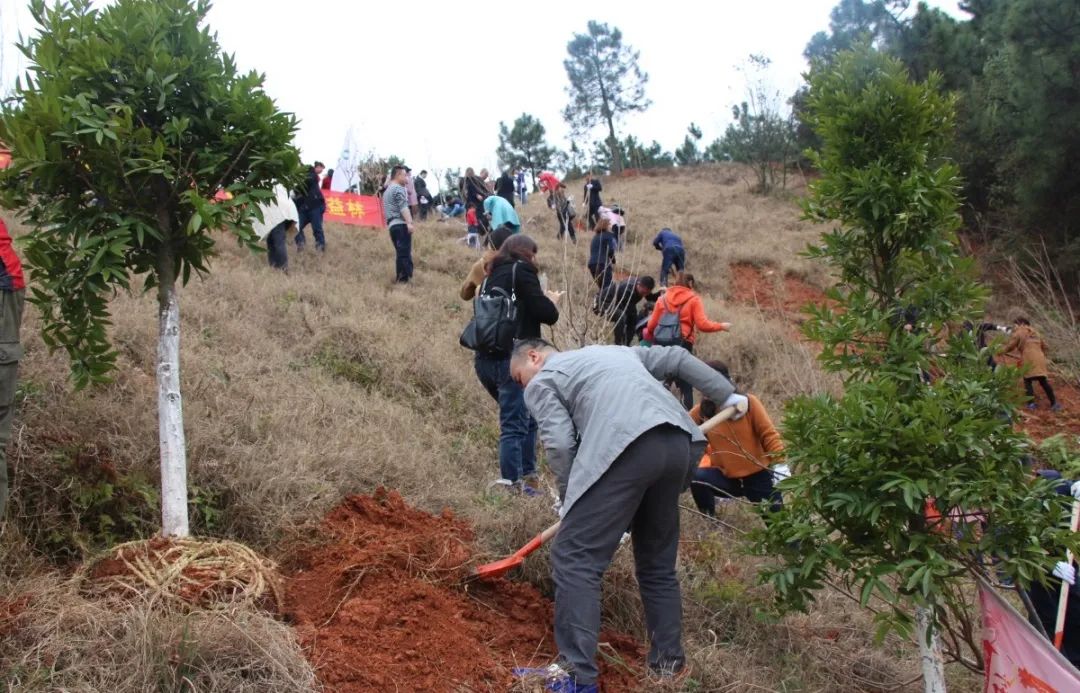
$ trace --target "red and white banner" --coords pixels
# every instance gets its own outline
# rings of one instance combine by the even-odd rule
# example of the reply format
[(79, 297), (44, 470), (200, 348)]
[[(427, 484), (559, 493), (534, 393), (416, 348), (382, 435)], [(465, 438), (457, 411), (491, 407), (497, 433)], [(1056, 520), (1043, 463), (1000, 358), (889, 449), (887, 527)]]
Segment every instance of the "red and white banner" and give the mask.
[(385, 228), (385, 223), (381, 202), (377, 196), (365, 196), (328, 190), (322, 190), (326, 203), (326, 210), (324, 216), (324, 221), (378, 228)]
[(983, 629), (983, 649), (985, 660), (985, 693), (1065, 693), (1080, 691), (1080, 673), (1025, 619), (989, 586), (979, 584)]

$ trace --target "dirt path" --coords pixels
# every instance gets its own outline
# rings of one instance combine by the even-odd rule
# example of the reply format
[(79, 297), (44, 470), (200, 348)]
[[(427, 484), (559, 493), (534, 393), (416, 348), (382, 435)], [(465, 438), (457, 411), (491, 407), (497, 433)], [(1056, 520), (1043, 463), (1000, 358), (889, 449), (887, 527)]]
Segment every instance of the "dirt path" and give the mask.
[[(448, 512), (436, 517), (407, 506), (398, 493), (380, 490), (373, 496), (351, 496), (326, 516), (319, 541), (300, 550), (289, 569), (286, 590), (286, 614), (293, 622), (303, 646), (329, 693), (358, 693), (378, 690), (425, 691), (506, 691), (511, 684), (513, 666), (545, 666), (554, 660), (553, 605), (530, 585), (502, 580), (490, 584), (461, 584), (472, 564), (472, 530)], [(604, 664), (601, 682), (605, 690), (637, 691), (640, 671)], [(601, 639), (611, 645), (619, 657), (637, 668), (642, 660), (641, 646), (628, 636), (604, 632)]]

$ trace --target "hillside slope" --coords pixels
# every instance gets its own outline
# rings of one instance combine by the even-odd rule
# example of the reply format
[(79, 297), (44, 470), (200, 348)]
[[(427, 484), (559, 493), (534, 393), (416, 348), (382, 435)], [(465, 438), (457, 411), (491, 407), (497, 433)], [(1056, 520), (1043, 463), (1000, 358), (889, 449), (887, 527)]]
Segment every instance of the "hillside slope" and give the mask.
[[(393, 286), (393, 250), (385, 231), (328, 226), (326, 255), (291, 253), (289, 275), (269, 270), (264, 255), (253, 255), (223, 240), (211, 275), (182, 289), (182, 381), (196, 532), (236, 538), (289, 565), (321, 517), (350, 494), (371, 494), (378, 486), (395, 489), (412, 505), (436, 514), (446, 507), (473, 526), (481, 552), (498, 555), (515, 548), (554, 519), (548, 499), (509, 499), (489, 494), (486, 485), (496, 477), (497, 414), (456, 339), (471, 311), (456, 293), (477, 253), (456, 242), (465, 231), (459, 221), (421, 223), (415, 235), (416, 278), (410, 286)], [(18, 423), (13, 448), (12, 520), (0, 538), (0, 600), (10, 600), (56, 578), (58, 569), (106, 543), (152, 531), (157, 519), (143, 492), (156, 485), (155, 306), (153, 296), (122, 296), (113, 299), (115, 345), (121, 354), (114, 384), (72, 394), (63, 355), (49, 355), (37, 333), (38, 317), (28, 310)], [(751, 196), (740, 168), (719, 165), (660, 177), (644, 176), (606, 180), (604, 199), (627, 207), (631, 243), (618, 260), (622, 272), (656, 273), (660, 256), (648, 244), (659, 227), (670, 226), (683, 236), (710, 318), (733, 322), (732, 332), (702, 338), (697, 354), (727, 360), (738, 383), (759, 395), (779, 420), (784, 400), (836, 386), (817, 369), (811, 348), (797, 336), (798, 306), (828, 282), (825, 271), (797, 255), (820, 231), (802, 221), (792, 199)], [(740, 553), (738, 536), (758, 521), (745, 508), (732, 503), (723, 510), (721, 527), (687, 513), (682, 566), (686, 590), (688, 643), (694, 665), (693, 690), (880, 690), (901, 685), (918, 672), (911, 645), (893, 638), (874, 646), (869, 616), (837, 592), (825, 592), (814, 612), (768, 624), (754, 617), (754, 609), (767, 603), (768, 593), (754, 584), (754, 563)], [(607, 327), (589, 311), (591, 295), (585, 264), (588, 234), (575, 245), (555, 241), (555, 219), (537, 194), (522, 213), (525, 231), (536, 238), (551, 287), (569, 291), (554, 338), (562, 347), (592, 341)], [(622, 551), (606, 582), (605, 612), (609, 626), (640, 638), (643, 632), (628, 552)], [(544, 557), (529, 562), (522, 576), (544, 590), (551, 588)]]

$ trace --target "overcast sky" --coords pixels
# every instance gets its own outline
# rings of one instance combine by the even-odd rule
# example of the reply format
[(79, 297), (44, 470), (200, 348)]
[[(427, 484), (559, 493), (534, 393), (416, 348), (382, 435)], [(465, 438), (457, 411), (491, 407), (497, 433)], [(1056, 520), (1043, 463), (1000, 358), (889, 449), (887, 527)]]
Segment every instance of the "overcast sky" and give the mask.
[[(829, 12), (838, 0), (729, 0), (633, 3), (603, 0), (584, 2), (499, 2), (451, 4), (421, 0), (386, 2), (343, 0), (216, 0), (208, 21), (225, 50), (234, 53), (240, 66), (266, 74), (266, 89), (282, 109), (296, 113), (301, 121), (297, 142), (306, 161), (320, 159), (333, 168), (350, 125), (362, 147), (381, 155), (398, 154), (412, 167), (433, 170), (470, 166), (495, 170), (498, 125), (526, 112), (540, 118), (552, 144), (567, 149), (567, 128), (561, 116), (567, 80), (563, 64), (567, 42), (593, 19), (619, 27), (626, 42), (640, 51), (640, 66), (650, 75), (646, 93), (653, 103), (646, 112), (632, 115), (617, 127), (620, 137), (630, 133), (647, 142), (656, 139), (669, 151), (681, 143), (691, 120), (703, 129), (705, 144), (721, 134), (731, 119), (731, 107), (745, 98), (747, 78), (739, 69), (751, 53), (766, 55), (773, 61), (767, 79), (785, 97), (796, 89), (806, 66), (801, 53), (813, 33), (828, 28)], [(12, 46), (18, 35), (35, 29), (23, 0), (0, 0), (5, 87), (26, 63)], [(954, 0), (932, 0), (928, 3), (960, 16)]]

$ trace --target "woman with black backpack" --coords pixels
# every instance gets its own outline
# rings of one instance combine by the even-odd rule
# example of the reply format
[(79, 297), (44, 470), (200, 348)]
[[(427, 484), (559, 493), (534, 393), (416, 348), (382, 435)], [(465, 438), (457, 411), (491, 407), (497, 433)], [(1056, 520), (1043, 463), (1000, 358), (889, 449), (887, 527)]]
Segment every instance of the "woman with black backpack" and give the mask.
[[(538, 493), (532, 484), (536, 473), (536, 439), (537, 425), (526, 409), (522, 388), (510, 378), (509, 351), (489, 353), (477, 349), (474, 365), (480, 382), (499, 405), (500, 413), (499, 461), (501, 477), (494, 485), (531, 495)], [(541, 324), (554, 325), (559, 317), (558, 303), (563, 293), (542, 290), (535, 261), (538, 250), (537, 244), (530, 237), (518, 234), (507, 239), (485, 265), (485, 276), (477, 295), (504, 294), (512, 297), (517, 317), (515, 339), (540, 338)]]
[[(725, 322), (714, 322), (708, 319), (705, 313), (701, 297), (696, 293), (694, 276), (686, 271), (678, 274), (676, 284), (664, 293), (657, 301), (644, 333), (645, 340), (656, 346), (680, 346), (692, 352), (697, 332), (716, 332), (729, 330), (732, 324)], [(693, 407), (693, 389), (689, 383), (679, 380), (675, 382), (681, 393), (684, 406), (688, 410)]]

